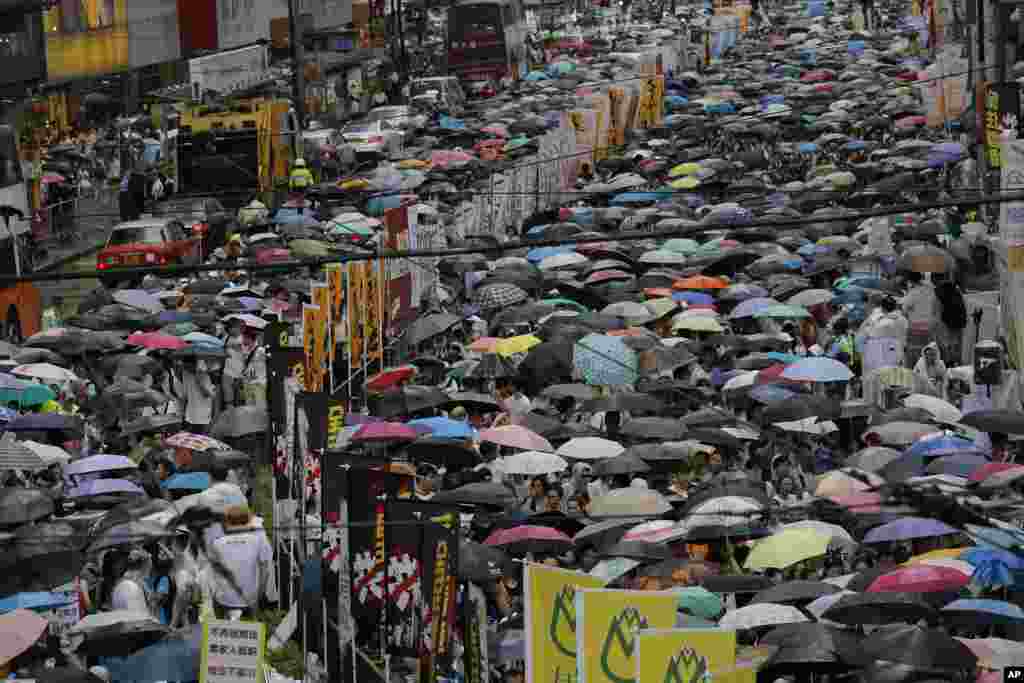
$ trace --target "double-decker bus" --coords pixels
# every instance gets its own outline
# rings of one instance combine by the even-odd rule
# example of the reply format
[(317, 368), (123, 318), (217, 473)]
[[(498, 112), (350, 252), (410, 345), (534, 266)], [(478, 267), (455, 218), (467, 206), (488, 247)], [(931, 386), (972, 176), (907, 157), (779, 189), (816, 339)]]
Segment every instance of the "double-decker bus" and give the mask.
[(457, 0), (448, 10), (447, 52), (449, 72), (463, 80), (472, 81), (508, 78), (518, 80), (527, 73), (526, 21), (522, 0)]

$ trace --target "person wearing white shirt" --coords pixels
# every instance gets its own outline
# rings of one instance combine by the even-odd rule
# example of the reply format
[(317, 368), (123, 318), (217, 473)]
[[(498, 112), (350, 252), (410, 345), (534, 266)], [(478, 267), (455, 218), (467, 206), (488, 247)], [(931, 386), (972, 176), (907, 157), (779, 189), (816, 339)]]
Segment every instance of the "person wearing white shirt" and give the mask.
[[(240, 487), (227, 481), (229, 474), (229, 469), (222, 464), (216, 462), (210, 469), (212, 485), (206, 490), (199, 494), (197, 504), (207, 508), (216, 513), (223, 513), (232, 507), (247, 505), (247, 500)], [(224, 530), (221, 524), (215, 521), (205, 528), (203, 535), (204, 547), (208, 552), (215, 542), (224, 535)]]
[(215, 541), (209, 555), (211, 570), (208, 574), (211, 592), (216, 607), (222, 610), (241, 610), (244, 614), (258, 607), (261, 596), (273, 602), (278, 597), (273, 564), (273, 552), (264, 530), (253, 526), (251, 512), (245, 507), (237, 506), (228, 509), (225, 515), (225, 535)]

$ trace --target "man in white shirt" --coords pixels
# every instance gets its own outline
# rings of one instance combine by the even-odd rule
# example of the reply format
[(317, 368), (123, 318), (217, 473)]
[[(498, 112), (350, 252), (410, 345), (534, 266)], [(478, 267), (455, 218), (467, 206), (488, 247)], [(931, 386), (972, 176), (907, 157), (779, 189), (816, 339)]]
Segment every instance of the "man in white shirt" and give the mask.
[[(229, 468), (220, 463), (216, 463), (210, 467), (212, 484), (210, 488), (200, 494), (198, 498), (198, 505), (205, 507), (218, 514), (224, 514), (229, 508), (246, 505), (247, 501), (240, 487), (227, 481), (229, 474)], [(209, 552), (215, 542), (224, 535), (223, 526), (218, 522), (213, 522), (204, 531), (203, 537), (205, 550)]]
[(236, 506), (228, 509), (225, 515), (225, 535), (215, 541), (209, 555), (211, 567), (208, 573), (210, 587), (215, 605), (220, 611), (241, 611), (243, 615), (258, 607), (261, 596), (272, 602), (278, 598), (273, 566), (273, 552), (264, 530), (252, 524), (253, 517), (247, 507)]

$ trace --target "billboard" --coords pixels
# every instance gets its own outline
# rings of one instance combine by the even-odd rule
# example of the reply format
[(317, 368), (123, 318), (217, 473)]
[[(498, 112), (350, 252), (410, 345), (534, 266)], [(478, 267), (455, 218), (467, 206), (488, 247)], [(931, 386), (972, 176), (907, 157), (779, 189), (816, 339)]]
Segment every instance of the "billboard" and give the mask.
[(181, 56), (178, 21), (177, 0), (123, 0), (125, 4), (129, 40), (128, 51), (128, 64), (131, 69), (178, 60)]
[(43, 23), (46, 34), (47, 79), (51, 81), (120, 72), (129, 69), (129, 51), (128, 22), (125, 0), (59, 0), (43, 14)]
[(265, 77), (269, 62), (268, 51), (266, 45), (254, 45), (237, 49), (225, 51), (189, 60), (189, 77), (192, 89), (193, 99), (201, 99), (201, 95), (207, 91), (213, 91), (224, 94), (249, 86)]

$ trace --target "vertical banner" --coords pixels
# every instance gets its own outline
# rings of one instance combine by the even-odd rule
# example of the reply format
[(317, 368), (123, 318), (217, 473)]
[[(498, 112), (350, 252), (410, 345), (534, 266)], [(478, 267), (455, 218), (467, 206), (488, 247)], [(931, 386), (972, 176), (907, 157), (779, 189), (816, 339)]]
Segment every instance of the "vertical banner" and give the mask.
[(490, 683), (490, 667), (488, 653), (488, 617), (486, 597), (482, 589), (474, 583), (468, 583), (463, 604), (463, 670), (465, 674), (465, 683)]
[(426, 635), (422, 657), (420, 663), (421, 683), (437, 683), (439, 667), (448, 663), (452, 654), (450, 647), (451, 635), (456, 614), (456, 581), (458, 558), (458, 514), (447, 513), (430, 518), (436, 523), (423, 526), (423, 562), (425, 574), (423, 598), (428, 611), (423, 625)]
[(717, 629), (647, 629), (638, 632), (635, 639), (636, 683), (703, 683), (715, 680), (733, 671), (736, 666), (736, 631)]
[[(1005, 272), (1000, 272), (1002, 328), (1007, 343), (1010, 365), (1016, 369), (1024, 368), (1024, 201), (1004, 201), (1000, 206), (1000, 243), (1005, 251), (998, 260), (1001, 268), (1005, 268)], [(1009, 140), (1002, 143), (1002, 158), (1001, 189), (1003, 193), (1016, 193), (1024, 183), (1024, 140)]]
[(650, 128), (660, 125), (663, 116), (662, 112), (664, 97), (664, 76), (649, 76), (641, 81), (641, 86), (635, 121), (634, 125), (639, 128)]
[(321, 283), (311, 285), (311, 303), (319, 309), (319, 323), (315, 336), (316, 352), (318, 357), (316, 368), (319, 374), (319, 386), (321, 390), (329, 388), (326, 382), (330, 366), (331, 345), (332, 337), (331, 331), (333, 324), (331, 305), (331, 295), (329, 284)]
[(673, 592), (585, 589), (576, 593), (575, 600), (577, 632), (576, 645), (577, 683), (632, 683), (636, 677), (635, 642), (637, 630), (652, 628), (668, 629), (675, 626), (678, 596)]
[(364, 327), (363, 323), (366, 312), (366, 300), (367, 284), (365, 280), (365, 270), (362, 262), (349, 262), (348, 267), (348, 287), (347, 308), (349, 343), (349, 359), (350, 375), (363, 366), (364, 352)]
[(382, 359), (382, 336), (385, 275), (384, 270), (385, 263), (383, 259), (362, 262), (363, 278), (366, 285), (364, 301), (365, 305), (365, 316), (363, 322), (363, 335), (366, 363)]
[(607, 147), (614, 150), (625, 145), (625, 131), (627, 108), (627, 99), (625, 90), (620, 87), (611, 87), (608, 92), (610, 108), (610, 117), (608, 131)]
[[(386, 333), (389, 338), (397, 337), (406, 324), (411, 323), (413, 302), (412, 261), (406, 258), (388, 258), (387, 285), (384, 304)], [(410, 207), (404, 206), (388, 210), (385, 214), (385, 248), (390, 251), (407, 251), (410, 247)]]
[(1019, 128), (1020, 106), (1020, 86), (1016, 83), (1002, 83), (1000, 84), (989, 84), (985, 99), (985, 143), (987, 159), (991, 168), (995, 169), (1001, 167), (1000, 144), (1004, 139), (1016, 139)]
[(524, 574), (524, 622), (526, 641), (526, 683), (572, 683), (576, 673), (577, 627), (575, 596), (581, 589), (596, 589), (604, 586), (605, 581), (587, 574), (536, 564), (527, 564)]
[(331, 320), (330, 361), (334, 363), (338, 342), (345, 336), (339, 327), (342, 323), (345, 309), (345, 280), (342, 264), (328, 264), (325, 268), (329, 293)]
[[(352, 616), (352, 585), (350, 559), (348, 489), (347, 468), (336, 465), (325, 459), (322, 469), (322, 513), (325, 524), (325, 540), (323, 549), (322, 574), (323, 586), (327, 587), (329, 578), (337, 574), (338, 604), (338, 648), (340, 653), (355, 636), (355, 627)], [(328, 409), (328, 431), (331, 432), (332, 410)]]
[(320, 337), (322, 325), (321, 312), (319, 307), (304, 303), (302, 312), (304, 367), (303, 389), (308, 392), (314, 392), (319, 391), (320, 372), (316, 365), (320, 359), (318, 344)]

